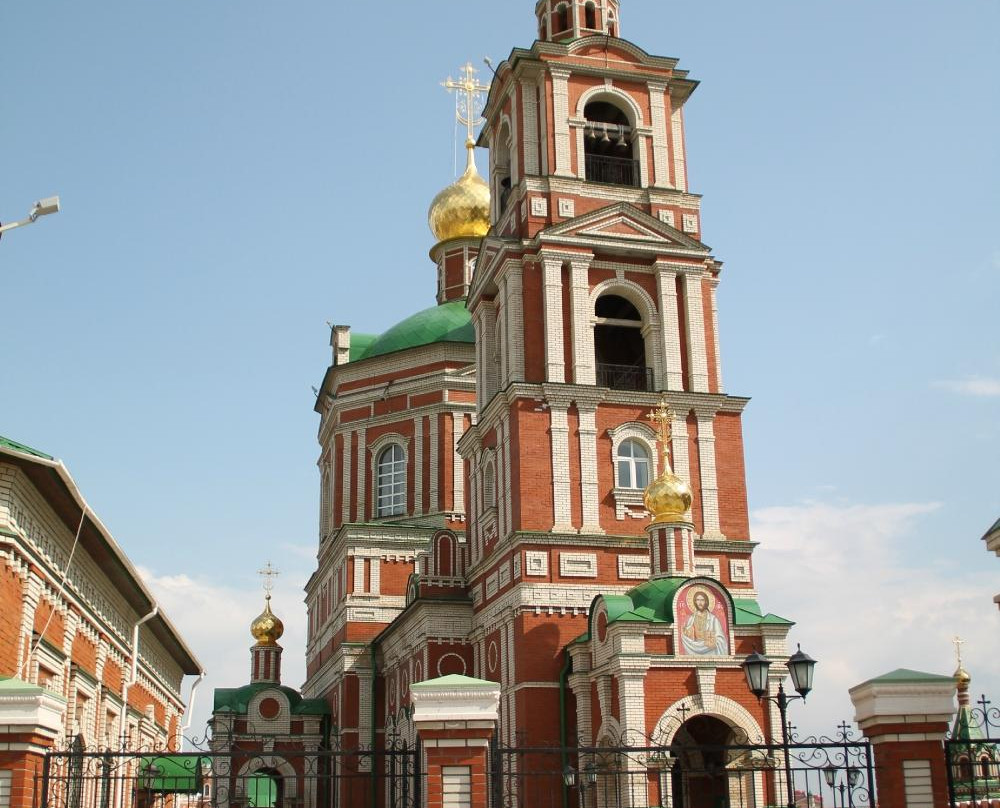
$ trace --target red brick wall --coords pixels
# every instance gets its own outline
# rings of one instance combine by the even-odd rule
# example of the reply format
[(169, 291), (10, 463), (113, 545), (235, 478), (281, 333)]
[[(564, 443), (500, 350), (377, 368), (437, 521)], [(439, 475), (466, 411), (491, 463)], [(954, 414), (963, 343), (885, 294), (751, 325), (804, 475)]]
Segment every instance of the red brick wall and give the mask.
[(19, 665), (17, 656), (21, 618), (23, 609), (21, 580), (12, 568), (4, 561), (0, 566), (0, 614), (4, 614), (4, 619), (0, 623), (0, 675), (16, 675)]
[(720, 525), (722, 532), (729, 538), (750, 539), (748, 508), (741, 417), (738, 413), (720, 413), (715, 417), (714, 428), (716, 439), (717, 475), (719, 493)]
[(533, 401), (520, 400), (516, 403), (511, 421), (517, 423), (517, 438), (519, 450), (516, 454), (512, 451), (512, 458), (517, 469), (515, 501), (520, 500), (519, 515), (514, 524), (514, 530), (550, 530), (553, 524), (553, 502), (551, 460), (551, 445), (549, 433), (549, 412), (534, 412), (535, 405)]
[(709, 380), (709, 393), (719, 393), (718, 376), (718, 358), (716, 354), (712, 304), (713, 291), (711, 282), (707, 280), (702, 283), (702, 298), (706, 348)]
[(41, 601), (35, 611), (33, 631), (40, 634), (44, 631), (44, 639), (53, 645), (61, 648), (64, 640), (65, 625), (63, 616), (57, 612), (53, 613), (53, 608), (47, 602)]
[(523, 341), (525, 368), (525, 380), (534, 383), (544, 382), (544, 354), (545, 348), (544, 315), (540, 264), (525, 264), (522, 286), (524, 337)]

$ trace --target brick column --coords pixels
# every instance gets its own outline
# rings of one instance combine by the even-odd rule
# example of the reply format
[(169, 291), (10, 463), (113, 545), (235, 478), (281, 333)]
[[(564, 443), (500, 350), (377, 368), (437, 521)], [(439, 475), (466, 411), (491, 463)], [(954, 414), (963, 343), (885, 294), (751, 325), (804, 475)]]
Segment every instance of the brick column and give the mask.
[(950, 677), (901, 669), (854, 686), (849, 692), (856, 711), (855, 719), (864, 734), (872, 743), (876, 769), (879, 808), (931, 808), (948, 805), (947, 773), (943, 741), (955, 712), (954, 700), (955, 681)]
[(10, 773), (10, 808), (32, 808), (40, 803), (44, 756), (64, 734), (65, 699), (40, 687), (32, 685), (15, 678), (0, 680), (0, 771)]
[(496, 683), (455, 675), (412, 684), (413, 721), (424, 752), (425, 780), (423, 808), (487, 808), (489, 801), (489, 752), (499, 715), (500, 686)]

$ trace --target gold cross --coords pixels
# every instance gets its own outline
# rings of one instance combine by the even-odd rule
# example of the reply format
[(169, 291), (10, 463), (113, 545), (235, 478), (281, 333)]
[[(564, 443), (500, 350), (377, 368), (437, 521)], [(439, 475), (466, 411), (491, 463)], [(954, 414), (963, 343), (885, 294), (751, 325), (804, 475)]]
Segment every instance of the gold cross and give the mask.
[(462, 78), (458, 80), (453, 79), (450, 75), (447, 80), (441, 83), (449, 92), (457, 91), (456, 100), (456, 116), (458, 121), (466, 126), (468, 141), (474, 140), (474, 129), (481, 119), (479, 106), (482, 101), (482, 96), (489, 91), (490, 85), (479, 82), (475, 77), (477, 71), (469, 61), (461, 70)]
[(263, 588), (266, 594), (266, 598), (270, 599), (272, 591), (274, 587), (274, 580), (280, 573), (272, 565), (269, 560), (265, 567), (257, 572), (263, 579)]
[(669, 448), (672, 435), (672, 423), (675, 416), (665, 397), (662, 397), (658, 408), (649, 413), (647, 417), (654, 425), (658, 433), (661, 446), (661, 453), (666, 471), (670, 471), (669, 456)]
[(952, 641), (955, 646), (958, 663), (958, 668), (962, 668), (962, 655), (961, 646), (967, 642), (956, 635)]

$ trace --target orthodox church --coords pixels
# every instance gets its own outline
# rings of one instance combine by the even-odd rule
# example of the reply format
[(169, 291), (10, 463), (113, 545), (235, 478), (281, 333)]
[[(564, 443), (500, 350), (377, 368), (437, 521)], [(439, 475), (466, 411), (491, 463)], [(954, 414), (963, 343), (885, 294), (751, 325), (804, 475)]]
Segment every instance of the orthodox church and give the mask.
[[(699, 196), (688, 187), (683, 108), (698, 85), (674, 59), (652, 55), (622, 37), (620, 0), (539, 0), (535, 6), (535, 41), (499, 64), (486, 98), (478, 140), (469, 135), (467, 171), (432, 202), (428, 219), (435, 240), (427, 273), (438, 303), (375, 335), (344, 325), (332, 328), (332, 359), (317, 397), (320, 497), (318, 565), (307, 585), (308, 629), (306, 700), (326, 703), (331, 727), (343, 748), (380, 745), (388, 735), (408, 738), (412, 684), (455, 673), (501, 684), (500, 742), (520, 745), (652, 738), (659, 743), (724, 742), (731, 737), (761, 738), (780, 734), (778, 716), (749, 693), (740, 664), (754, 650), (772, 659), (771, 692), (785, 674), (787, 621), (764, 611), (754, 584), (741, 425), (748, 399), (726, 392), (721, 368), (716, 295), (724, 267), (704, 241)], [(485, 177), (477, 171), (474, 146), (489, 150)], [(470, 65), (463, 87), (478, 90)]]
[[(792, 623), (764, 611), (754, 581), (741, 430), (746, 398), (726, 393), (721, 370), (716, 295), (724, 267), (704, 242), (699, 196), (688, 188), (683, 108), (698, 84), (673, 59), (652, 55), (622, 37), (620, 0), (539, 0), (535, 7), (535, 42), (499, 64), (486, 98), (477, 140), (470, 119), (466, 173), (434, 197), (428, 218), (435, 241), (426, 272), (437, 302), (377, 335), (343, 325), (332, 328), (332, 359), (317, 397), (320, 497), (318, 564), (305, 589), (308, 612), (307, 679), (300, 694), (280, 684), (278, 636), (269, 606), (254, 625), (253, 682), (244, 689), (216, 692), (216, 720), (235, 733), (299, 735), (305, 749), (325, 740), (343, 749), (378, 748), (392, 740), (412, 740), (412, 686), (430, 679), (458, 674), (499, 683), (501, 692), (499, 740), (504, 745), (701, 744), (779, 736), (778, 713), (750, 694), (740, 663), (754, 651), (771, 659), (770, 694), (786, 673), (786, 636)], [(460, 88), (471, 98), (481, 87), (469, 65)], [(490, 153), (485, 177), (476, 168), (475, 146)]]

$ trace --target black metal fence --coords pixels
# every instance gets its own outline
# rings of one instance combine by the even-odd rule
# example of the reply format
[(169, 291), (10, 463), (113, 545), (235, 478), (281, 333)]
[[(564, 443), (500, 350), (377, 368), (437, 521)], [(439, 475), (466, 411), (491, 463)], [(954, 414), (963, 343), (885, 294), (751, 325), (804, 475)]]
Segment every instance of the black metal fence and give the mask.
[(402, 743), (385, 749), (306, 751), (278, 746), (256, 750), (244, 748), (220, 752), (134, 752), (86, 751), (78, 746), (64, 752), (52, 752), (46, 756), (37, 804), (42, 808), (419, 808), (424, 782), (419, 750)]
[(950, 805), (956, 807), (990, 805), (995, 800), (1000, 802), (1000, 708), (994, 707), (984, 694), (973, 708), (960, 709), (956, 723), (950, 736), (945, 742), (945, 747)]
[(643, 391), (648, 392), (653, 390), (653, 376), (652, 369), (643, 366), (597, 363), (596, 369), (597, 381), (598, 386), (615, 390), (636, 391)]
[(792, 774), (792, 789), (785, 787), (784, 746), (769, 744), (544, 748), (540, 747), (510, 748), (494, 746), (491, 753), (491, 808), (723, 808), (789, 808), (868, 808), (875, 805), (874, 774), (870, 744), (844, 737), (837, 741), (825, 740), (790, 744), (788, 751)]
[(592, 182), (639, 187), (640, 173), (638, 160), (593, 154), (586, 154), (585, 159), (585, 165), (586, 179)]

